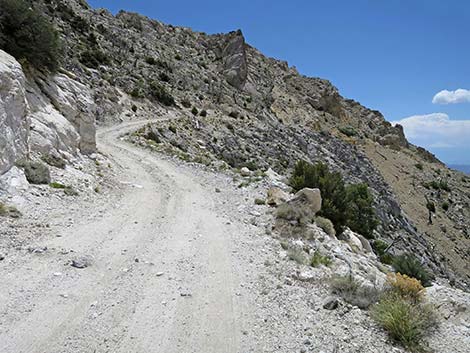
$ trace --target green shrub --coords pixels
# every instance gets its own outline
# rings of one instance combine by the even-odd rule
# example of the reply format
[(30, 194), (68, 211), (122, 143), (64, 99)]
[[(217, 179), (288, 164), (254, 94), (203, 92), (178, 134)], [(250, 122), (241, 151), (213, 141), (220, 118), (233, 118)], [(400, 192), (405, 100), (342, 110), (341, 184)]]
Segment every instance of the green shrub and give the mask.
[(396, 256), (393, 261), (392, 265), (395, 271), (399, 273), (419, 280), (424, 287), (431, 286), (434, 279), (434, 276), (428, 272), (420, 262), (414, 255), (410, 254), (403, 254), (405, 255)]
[(90, 68), (96, 69), (101, 65), (108, 65), (110, 64), (110, 60), (109, 58), (104, 52), (97, 48), (93, 48), (95, 49), (89, 49), (81, 53), (79, 61), (86, 66)]
[(372, 243), (372, 247), (382, 263), (390, 265), (393, 263), (393, 259), (394, 259), (393, 255), (385, 251), (390, 246), (387, 242), (380, 240), (376, 240)]
[(423, 184), (427, 189), (432, 188), (436, 190), (442, 190), (450, 192), (451, 190), (446, 180), (440, 180), (438, 181), (434, 180), (430, 182), (428, 182)]
[(447, 180), (440, 180), (439, 183), (439, 188), (442, 190), (449, 192), (451, 191), (451, 189), (448, 184)]
[(415, 166), (417, 169), (422, 170), (423, 170), (423, 164), (421, 163), (416, 163)]
[(254, 202), (255, 202), (256, 205), (265, 205), (266, 201), (264, 199), (256, 198)]
[(149, 86), (151, 96), (161, 103), (166, 106), (173, 106), (175, 105), (175, 101), (172, 95), (167, 92), (164, 87), (154, 82), (151, 82)]
[(382, 240), (378, 239), (373, 241), (372, 246), (376, 254), (380, 256), (384, 254), (386, 250), (389, 246), (390, 245), (386, 242)]
[(200, 114), (198, 114), (202, 117), (206, 117), (207, 115), (207, 111), (205, 110), (201, 110)]
[(199, 113), (197, 108), (195, 107), (193, 107), (191, 111), (191, 113), (195, 116), (199, 114), (197, 113)]
[(191, 102), (189, 100), (185, 99), (184, 98), (181, 102), (181, 104), (184, 106), (182, 107), (189, 108), (191, 107)]
[(373, 202), (373, 198), (366, 184), (353, 184), (346, 187), (347, 200), (348, 206), (347, 215), (348, 213), (347, 224), (350, 229), (370, 239), (373, 238), (373, 232), (378, 224), (375, 212), (372, 206)]
[(356, 136), (357, 134), (357, 132), (353, 127), (349, 126), (342, 126), (344, 127), (340, 127), (339, 130), (340, 132), (349, 137)]
[(133, 98), (144, 98), (144, 95), (141, 87), (134, 87), (130, 94)]
[(155, 65), (157, 64), (157, 60), (154, 59), (156, 58), (150, 57), (146, 57), (145, 60), (146, 63), (150, 65)]
[(332, 260), (329, 256), (323, 255), (322, 255), (320, 251), (316, 250), (314, 254), (311, 259), (310, 264), (313, 267), (319, 267), (320, 265), (329, 266), (331, 265), (333, 261)]
[(327, 165), (320, 162), (313, 165), (305, 161), (298, 161), (295, 166), (293, 173), (290, 179), (290, 184), (296, 192), (306, 187), (320, 189), (322, 198), (322, 207), (318, 215), (327, 218), (332, 222), (337, 233), (341, 233), (345, 226), (349, 226), (352, 230), (362, 234), (367, 237), (371, 238), (374, 230), (378, 224), (373, 207), (372, 208), (373, 199), (366, 184), (354, 184), (346, 187), (340, 173), (336, 172), (330, 172)]
[(56, 189), (65, 189), (66, 187), (65, 185), (57, 182), (53, 182), (49, 184), (50, 187)]
[(315, 224), (319, 227), (326, 233), (331, 236), (335, 236), (336, 233), (334, 227), (333, 223), (328, 219), (320, 216), (316, 216), (318, 217), (315, 217)]
[(177, 133), (177, 128), (175, 126), (171, 125), (169, 126), (169, 130), (175, 134)]
[(171, 80), (170, 76), (164, 72), (161, 72), (159, 75), (159, 79), (164, 82), (170, 82)]
[(38, 69), (44, 69), (54, 72), (59, 68), (60, 48), (58, 33), (44, 16), (33, 8), (31, 1), (25, 0), (0, 0), (0, 48), (13, 56), (18, 60), (25, 60), (34, 67)]
[(397, 295), (389, 295), (381, 299), (379, 303), (374, 306), (372, 310), (372, 318), (382, 326), (387, 331), (391, 338), (399, 342), (412, 352), (424, 352), (423, 340), (437, 325), (437, 319), (431, 306), (427, 305), (417, 305)]
[(448, 202), (447, 201), (442, 203), (442, 208), (444, 211), (448, 211), (448, 210), (450, 206)]

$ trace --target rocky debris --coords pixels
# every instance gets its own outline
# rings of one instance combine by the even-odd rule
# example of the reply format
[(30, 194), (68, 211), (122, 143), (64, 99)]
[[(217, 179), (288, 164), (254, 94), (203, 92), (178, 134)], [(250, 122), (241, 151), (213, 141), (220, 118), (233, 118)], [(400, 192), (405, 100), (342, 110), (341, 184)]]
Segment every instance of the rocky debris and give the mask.
[(90, 258), (88, 257), (78, 257), (80, 258), (73, 259), (71, 262), (71, 266), (76, 268), (79, 269), (83, 269), (88, 267), (91, 266), (92, 262)]
[(324, 300), (323, 308), (327, 310), (334, 310), (338, 308), (340, 303), (338, 298), (334, 297), (327, 297), (325, 301)]
[(29, 247), (28, 250), (28, 252), (35, 254), (42, 254), (48, 251), (48, 248), (46, 247)]
[(14, 165), (15, 161), (26, 156), (29, 151), (28, 143), (29, 129), (30, 122), (28, 118), (29, 107), (25, 95), (25, 85), (26, 79), (20, 64), (10, 55), (0, 50), (0, 132), (0, 175), (4, 174)]
[(288, 201), (291, 195), (281, 189), (276, 187), (271, 187), (273, 188), (268, 189), (267, 194), (266, 204), (267, 204), (271, 206), (278, 206)]

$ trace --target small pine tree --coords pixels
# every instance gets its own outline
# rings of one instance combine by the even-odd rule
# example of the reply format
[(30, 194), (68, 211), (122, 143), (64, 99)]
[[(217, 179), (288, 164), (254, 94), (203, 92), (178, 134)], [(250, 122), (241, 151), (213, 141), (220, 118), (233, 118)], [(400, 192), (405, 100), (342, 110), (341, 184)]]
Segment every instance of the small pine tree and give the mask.
[(366, 184), (354, 184), (347, 186), (346, 190), (348, 207), (347, 224), (351, 230), (361, 234), (370, 239), (373, 238), (373, 232), (377, 226), (378, 222), (373, 207), (373, 198)]

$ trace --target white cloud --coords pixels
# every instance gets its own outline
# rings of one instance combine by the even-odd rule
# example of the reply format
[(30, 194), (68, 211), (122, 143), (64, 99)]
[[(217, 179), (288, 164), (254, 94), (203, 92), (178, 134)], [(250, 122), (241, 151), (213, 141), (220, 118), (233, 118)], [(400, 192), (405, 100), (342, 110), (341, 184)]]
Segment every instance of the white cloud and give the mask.
[(443, 90), (437, 93), (434, 97), (432, 103), (435, 104), (448, 104), (465, 103), (470, 102), (470, 90), (462, 89), (458, 89), (454, 91)]
[(470, 147), (470, 120), (451, 120), (447, 114), (441, 113), (434, 113), (432, 114), (411, 116), (391, 123), (393, 124), (399, 124), (403, 126), (406, 137), (414, 144), (427, 148), (441, 148)]

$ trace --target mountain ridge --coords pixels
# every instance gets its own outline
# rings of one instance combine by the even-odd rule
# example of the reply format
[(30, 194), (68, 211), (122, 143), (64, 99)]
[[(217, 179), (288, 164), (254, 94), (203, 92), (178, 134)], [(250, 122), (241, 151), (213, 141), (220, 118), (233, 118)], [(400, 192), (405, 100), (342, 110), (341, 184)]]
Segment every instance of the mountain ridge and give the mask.
[[(287, 176), (298, 159), (325, 162), (334, 170), (342, 173), (347, 182), (366, 182), (374, 193), (375, 208), (380, 220), (377, 236), (395, 244), (395, 251), (400, 252), (410, 248), (437, 273), (457, 279), (457, 283), (464, 286), (469, 280), (468, 255), (468, 184), (460, 173), (450, 171), (431, 153), (407, 142), (401, 126), (392, 126), (379, 111), (369, 109), (352, 100), (343, 98), (335, 87), (326, 79), (304, 77), (286, 62), (267, 57), (245, 42), (242, 31), (211, 35), (165, 24), (138, 14), (121, 11), (114, 16), (108, 10), (91, 8), (85, 1), (65, 0), (41, 0), (33, 4), (51, 19), (61, 35), (64, 52), (63, 69), (91, 91), (96, 109), (93, 114), (97, 124), (111, 124), (120, 121), (170, 114), (180, 119), (167, 125), (163, 132), (152, 126), (139, 132), (135, 138), (137, 143), (148, 144), (149, 131), (156, 135), (158, 148), (187, 159), (210, 163), (222, 160), (233, 168), (249, 167), (260, 170), (272, 169)], [(428, 218), (427, 198), (438, 206), (450, 202), (447, 212), (439, 208)], [(440, 189), (445, 184), (447, 190)]]

